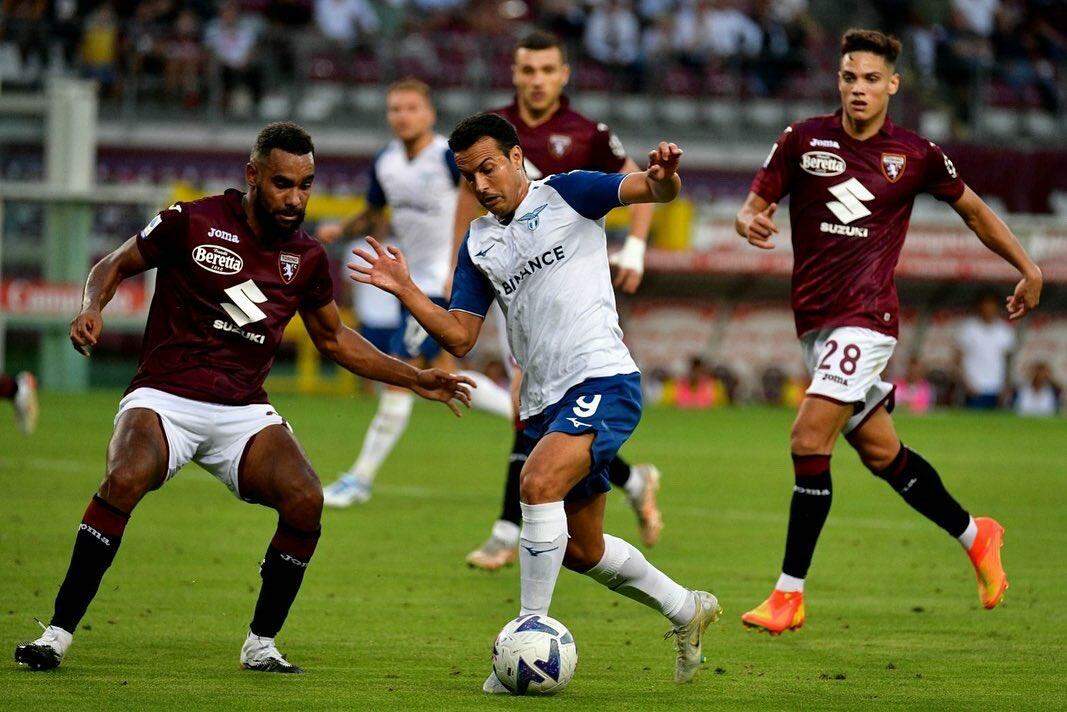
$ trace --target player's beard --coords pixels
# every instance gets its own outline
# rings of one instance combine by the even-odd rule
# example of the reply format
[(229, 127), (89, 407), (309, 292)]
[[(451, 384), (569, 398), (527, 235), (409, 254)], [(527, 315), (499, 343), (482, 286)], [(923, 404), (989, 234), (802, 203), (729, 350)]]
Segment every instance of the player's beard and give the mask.
[[(253, 209), (257, 222), (268, 238), (274, 240), (284, 239), (290, 236), (300, 228), (305, 217), (305, 210), (299, 210), (294, 212), (282, 211), (273, 212), (265, 203), (262, 190), (257, 190), (252, 201)], [(276, 219), (276, 214), (295, 215), (299, 218), (290, 224), (283, 223)]]

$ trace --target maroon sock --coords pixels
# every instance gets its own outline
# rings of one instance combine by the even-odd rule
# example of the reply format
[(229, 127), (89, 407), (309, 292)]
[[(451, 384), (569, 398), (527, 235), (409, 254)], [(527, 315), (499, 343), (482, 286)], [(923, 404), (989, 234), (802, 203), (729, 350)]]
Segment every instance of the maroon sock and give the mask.
[(109, 504), (98, 495), (94, 495), (87, 508), (77, 532), (68, 571), (55, 600), (54, 613), (51, 624), (73, 633), (98, 590), (102, 577), (113, 561), (130, 515)]
[(250, 627), (251, 632), (258, 636), (274, 638), (280, 630), (301, 585), (304, 574), (317, 545), (321, 529), (311, 532), (299, 530), (279, 520), (278, 527), (264, 557), (260, 570), (263, 583)]
[(17, 383), (15, 378), (6, 374), (0, 374), (0, 399), (13, 399), (17, 391)]

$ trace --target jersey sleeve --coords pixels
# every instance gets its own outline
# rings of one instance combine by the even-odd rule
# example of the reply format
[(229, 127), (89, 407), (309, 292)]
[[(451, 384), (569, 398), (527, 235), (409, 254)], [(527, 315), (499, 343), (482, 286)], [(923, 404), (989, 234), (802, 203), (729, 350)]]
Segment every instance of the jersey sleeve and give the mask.
[(333, 282), (328, 257), (321, 245), (317, 245), (308, 255), (312, 260), (312, 271), (301, 298), (300, 311), (315, 311), (329, 304), (334, 298)]
[(627, 159), (626, 151), (621, 141), (614, 132), (613, 133), (605, 123), (599, 123), (591, 142), (590, 163), (589, 168), (607, 173), (618, 173), (623, 167)]
[(759, 196), (769, 203), (777, 202), (783, 197), (790, 193), (795, 163), (793, 159), (793, 149), (796, 140), (794, 127), (790, 126), (786, 128), (772, 147), (767, 157), (751, 183), (750, 191)]
[(954, 164), (935, 143), (930, 142), (926, 160), (926, 169), (924, 175), (922, 190), (939, 200), (950, 203), (956, 202), (963, 195), (966, 185), (960, 177)]
[(188, 222), (187, 217), (188, 208), (179, 203), (175, 203), (155, 216), (136, 236), (136, 244), (148, 267), (156, 267), (167, 264), (176, 253), (180, 250)]
[(453, 278), (452, 291), (448, 310), (465, 312), (481, 317), (485, 317), (495, 298), (495, 293), (487, 277), (471, 260), (468, 247), (469, 231), (460, 248)]
[(379, 210), (387, 206), (387, 199), (378, 177), (377, 170), (377, 159), (370, 168), (369, 175), (369, 183), (366, 198), (368, 205)]
[(589, 171), (572, 171), (550, 177), (546, 183), (557, 191), (564, 200), (579, 214), (591, 220), (599, 220), (614, 208), (623, 205), (619, 194), (621, 185), (627, 175), (619, 173), (604, 173)]
[(448, 169), (454, 185), (459, 185), (461, 178), (461, 173), (456, 162), (454, 153), (451, 149), (447, 149), (444, 154), (444, 159), (446, 166)]

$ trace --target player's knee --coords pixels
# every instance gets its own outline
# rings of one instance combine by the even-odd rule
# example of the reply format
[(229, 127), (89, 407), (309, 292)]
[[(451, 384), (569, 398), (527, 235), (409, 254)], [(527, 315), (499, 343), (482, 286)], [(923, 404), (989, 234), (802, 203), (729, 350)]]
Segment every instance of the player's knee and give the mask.
[(885, 471), (892, 465), (901, 448), (900, 443), (853, 443), (862, 462), (872, 473), (877, 474)]
[(107, 502), (128, 513), (155, 484), (155, 479), (150, 472), (141, 467), (136, 467), (121, 463), (109, 465), (105, 479), (100, 489), (101, 494)]
[(301, 486), (290, 491), (279, 505), (278, 510), (285, 522), (298, 529), (309, 531), (317, 529), (320, 523), (323, 506), (323, 495), (321, 486), (316, 479), (312, 479)]
[(826, 434), (804, 422), (798, 421), (793, 426), (790, 436), (790, 449), (793, 454), (801, 455), (826, 454), (828, 445)]
[(581, 573), (588, 571), (598, 564), (605, 554), (602, 536), (600, 542), (586, 542), (575, 538), (569, 539), (563, 562), (564, 566), (570, 570)]
[(550, 473), (537, 468), (528, 466), (524, 468), (520, 476), (520, 500), (527, 504), (541, 504), (561, 500), (564, 493), (559, 493), (559, 487), (554, 483)]

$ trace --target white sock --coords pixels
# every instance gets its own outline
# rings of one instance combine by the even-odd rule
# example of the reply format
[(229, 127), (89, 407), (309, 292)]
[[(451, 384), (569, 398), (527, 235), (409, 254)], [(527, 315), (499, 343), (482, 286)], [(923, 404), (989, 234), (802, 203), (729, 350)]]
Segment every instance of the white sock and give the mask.
[(520, 615), (533, 614), (547, 615), (557, 578), (562, 565), (568, 538), (567, 519), (563, 501), (532, 505), (521, 503), (522, 515), (522, 528), (519, 541), (519, 555), (521, 586), (521, 606)]
[(639, 470), (631, 465), (629, 477), (624, 485), (624, 489), (631, 500), (635, 499), (643, 493), (645, 486), (645, 481)]
[(498, 385), (486, 375), (473, 371), (465, 370), (458, 373), (472, 379), (478, 387), (471, 389), (471, 404), (473, 408), (491, 413), (509, 420), (514, 418), (513, 406), (510, 392)]
[(518, 545), (520, 534), (520, 527), (511, 521), (503, 520), (497, 520), (494, 524), (491, 532), (491, 536), (499, 540), (510, 547), (514, 547)]
[(649, 563), (640, 551), (624, 540), (605, 534), (604, 539), (605, 550), (601, 561), (585, 574), (614, 591), (661, 612), (676, 625), (684, 625), (690, 621), (696, 612), (696, 601), (691, 592), (674, 581)]
[(794, 577), (782, 572), (774, 588), (784, 592), (803, 592), (805, 579)]
[(57, 626), (49, 625), (44, 631), (39, 639), (44, 640), (52, 644), (62, 657), (65, 655), (71, 644), (73, 634)]
[(405, 430), (414, 404), (414, 394), (407, 391), (384, 390), (381, 394), (377, 411), (365, 435), (359, 455), (350, 471), (351, 475), (372, 481), (381, 465), (387, 457)]
[(972, 547), (978, 532), (976, 523), (973, 517), (970, 517), (968, 526), (962, 534), (958, 538), (958, 540), (966, 551)]

